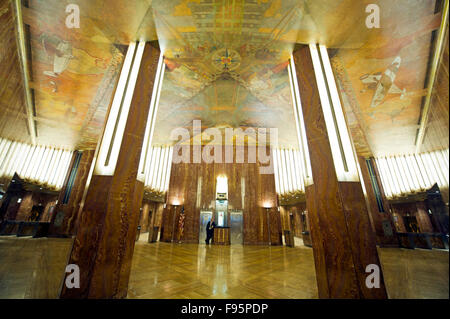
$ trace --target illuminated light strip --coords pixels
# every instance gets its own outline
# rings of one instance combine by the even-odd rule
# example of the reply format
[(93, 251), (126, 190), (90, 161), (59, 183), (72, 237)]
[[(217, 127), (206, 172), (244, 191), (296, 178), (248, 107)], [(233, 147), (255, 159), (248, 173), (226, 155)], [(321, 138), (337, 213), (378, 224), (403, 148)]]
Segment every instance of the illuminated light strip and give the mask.
[(400, 173), (398, 168), (395, 163), (395, 160), (391, 157), (390, 157), (386, 160), (388, 160), (390, 172), (394, 174), (395, 178), (394, 177), (394, 182), (396, 183), (400, 193), (404, 194), (408, 192), (403, 182), (403, 180)]
[(164, 162), (163, 173), (162, 171), (161, 182), (160, 191), (162, 192), (166, 192), (167, 190), (165, 187), (166, 181), (167, 171), (171, 169), (170, 157), (171, 149), (170, 147), (166, 147), (166, 158)]
[(159, 154), (159, 158), (157, 162), (157, 173), (155, 176), (155, 181), (152, 185), (152, 188), (156, 190), (159, 190), (159, 182), (162, 170), (163, 163), (164, 157), (164, 148), (162, 147), (161, 146)]
[(280, 190), (280, 194), (282, 194), (286, 193), (285, 185), (284, 185), (282, 164), (281, 157), (281, 149), (278, 149), (277, 152), (278, 171), (279, 184)]
[(9, 141), (7, 141), (4, 146), (4, 151), (1, 153), (4, 157), (0, 164), (0, 176), (4, 175), (3, 174), (4, 168), (11, 153), (11, 150), (13, 143)]
[(300, 160), (301, 153), (300, 151), (289, 149), (291, 150), (277, 149), (274, 148), (273, 150), (275, 182), (276, 193), (280, 195), (287, 194), (291, 192), (305, 192), (305, 181), (303, 172), (301, 170), (301, 158)]
[(387, 178), (385, 175), (384, 169), (381, 166), (379, 159), (375, 159), (375, 160), (378, 170), (382, 184), (386, 197), (390, 197), (392, 194), (392, 192), (389, 183), (387, 182)]
[[(359, 177), (356, 168), (356, 163), (353, 157), (353, 153), (351, 145), (345, 138), (346, 124), (341, 122), (343, 121), (338, 114), (342, 111), (339, 104), (333, 106), (332, 104), (333, 100), (330, 101), (328, 94), (333, 95), (332, 83), (327, 84), (325, 76), (329, 73), (328, 66), (326, 63), (326, 59), (322, 60), (324, 64), (324, 68), (322, 70), (322, 64), (316, 44), (309, 44), (311, 55), (322, 108), (332, 154), (332, 156), (338, 181), (359, 181)], [(321, 51), (322, 58), (326, 55)], [(345, 129), (339, 129), (343, 125)]]
[(379, 170), (380, 174), (382, 178), (382, 183), (384, 179), (384, 181), (383, 185), (385, 190), (387, 190), (386, 196), (392, 196), (394, 193), (394, 189), (392, 185), (388, 175), (387, 174), (386, 167), (385, 169), (384, 163), (380, 162), (382, 161), (378, 159), (376, 160)]
[(382, 183), (384, 191), (386, 196), (389, 197), (391, 192), (390, 189), (390, 188), (386, 180), (386, 177), (384, 176), (384, 172), (378, 159), (375, 159), (376, 164), (378, 169), (380, 179)]
[(156, 149), (156, 155), (154, 167), (153, 169), (154, 171), (151, 185), (154, 187), (156, 184), (157, 177), (159, 168), (161, 152), (161, 148), (159, 147), (157, 148)]
[(400, 194), (401, 192), (394, 180), (395, 180), (395, 178), (394, 174), (391, 173), (388, 163), (387, 158), (382, 158), (381, 161), (382, 164), (386, 173), (387, 178), (388, 177), (391, 187), (392, 190), (394, 194)]
[(129, 108), (125, 104), (126, 91), (128, 91), (129, 78), (131, 78), (134, 57), (136, 50), (136, 43), (132, 42), (129, 46), (127, 52), (112, 103), (100, 148), (94, 172), (95, 175), (113, 175), (115, 170), (116, 162), (118, 154), (116, 154), (117, 149), (114, 145), (120, 146), (123, 136), (120, 132), (119, 128), (124, 126), (119, 122), (126, 122), (128, 115)]
[[(5, 139), (0, 138), (0, 154), (3, 154), (5, 146), (7, 142)], [(1, 166), (1, 162), (0, 164)]]
[(274, 169), (275, 187), (276, 193), (279, 194), (280, 194), (279, 180), (278, 171), (278, 167), (279, 165), (277, 159), (277, 149), (275, 148), (273, 148), (272, 153)]
[(72, 153), (66, 151), (66, 156), (64, 162), (64, 164), (60, 173), (59, 179), (56, 185), (57, 188), (61, 188), (63, 185), (65, 180), (68, 173), (69, 167), (71, 161)]
[(303, 173), (303, 178), (302, 183), (306, 186), (313, 184), (312, 170), (310, 161), (309, 150), (307, 142), (307, 138), (303, 115), (302, 106), (299, 91), (297, 79), (295, 66), (293, 56), (291, 57), (288, 70), (294, 111), (294, 117), (296, 122), (297, 134), (298, 141), (299, 145), (300, 159), (301, 159), (300, 166)]
[(17, 153), (16, 157), (13, 162), (13, 165), (11, 166), (10, 173), (11, 175), (18, 171), (19, 167), (19, 164), (21, 164), (23, 160), (24, 153), (26, 152), (27, 145), (25, 144), (21, 144)]
[(424, 164), (423, 164), (421, 156), (417, 154), (415, 154), (414, 157), (416, 161), (419, 168), (419, 170), (424, 180), (425, 184), (423, 185), (425, 189), (431, 186), (431, 180), (428, 175), (425, 168)]
[(444, 171), (446, 171), (447, 175), (447, 179), (448, 181), (449, 165), (449, 161), (448, 156), (446, 161), (446, 155), (445, 151), (440, 151), (438, 152), (437, 153), (439, 158), (442, 162), (445, 168)]
[(296, 177), (298, 185), (298, 189), (302, 192), (304, 192), (304, 182), (302, 176), (302, 174), (300, 168), (300, 160), (298, 155), (299, 153), (299, 151), (293, 151), (293, 158), (295, 170)]
[(420, 154), (406, 155), (401, 155), (388, 158), (381, 158), (375, 159), (379, 170), (382, 183), (388, 198), (414, 193), (420, 191), (424, 191), (436, 183), (441, 187), (448, 187), (449, 183), (448, 176), (448, 159), (444, 158), (448, 150)]
[(391, 157), (386, 158), (386, 159), (388, 166), (388, 168), (393, 177), (394, 184), (396, 185), (397, 191), (399, 194), (403, 194), (407, 193), (407, 192), (402, 182), (401, 176)]
[(24, 158), (23, 163), (21, 163), (20, 168), (18, 171), (19, 176), (23, 176), (24, 173), (26, 169), (33, 151), (33, 146), (29, 145), (26, 152), (26, 156)]
[(145, 130), (143, 145), (141, 153), (140, 161), (138, 169), (138, 174), (137, 179), (143, 182), (145, 174), (147, 158), (151, 155), (149, 152), (151, 147), (156, 120), (159, 104), (159, 100), (161, 92), (163, 82), (165, 67), (163, 53), (161, 52), (158, 62), (152, 94), (150, 103), (150, 107)]
[(169, 157), (167, 171), (166, 175), (166, 179), (164, 189), (166, 191), (168, 190), (170, 178), (172, 165), (173, 151), (173, 147), (171, 146), (169, 150)]
[[(0, 143), (0, 148), (2, 151), (0, 154), (0, 177), (4, 177), (11, 178), (16, 173), (23, 179), (43, 185), (50, 186), (57, 189), (61, 188), (64, 181), (64, 178), (71, 161), (71, 152), (54, 149), (49, 147), (37, 146), (21, 143), (8, 141), (1, 138)], [(55, 167), (58, 167), (59, 178), (56, 177)], [(58, 157), (58, 154), (63, 155)]]
[(53, 180), (55, 177), (58, 165), (61, 160), (62, 152), (62, 150), (58, 150), (58, 151), (55, 158), (57, 158), (53, 166), (52, 164), (52, 168), (48, 178), (48, 183), (53, 184)]
[(145, 167), (145, 179), (144, 184), (147, 185), (149, 184), (151, 169), (151, 161), (153, 153), (153, 147), (150, 147), (147, 153)]
[(279, 166), (279, 170), (280, 188), (280, 194), (284, 194), (286, 191), (284, 185), (283, 172), (282, 167), (281, 154), (281, 150), (278, 150), (277, 155), (277, 159)]
[[(404, 157), (407, 167), (408, 171), (409, 171), (413, 181), (414, 188), (416, 189), (420, 189), (421, 187), (421, 183), (419, 177), (416, 172), (416, 170), (411, 160), (411, 156), (406, 156)], [(421, 176), (420, 177), (421, 179)]]
[(163, 154), (164, 154), (162, 163), (163, 163), (162, 169), (160, 169), (160, 175), (159, 173), (158, 183), (157, 187), (158, 191), (163, 192), (164, 190), (164, 181), (165, 173), (167, 169), (168, 153), (168, 147), (164, 147), (164, 151)]
[(50, 162), (50, 164), (43, 178), (43, 180), (48, 182), (49, 178), (50, 180), (51, 173), (55, 164), (58, 152), (58, 150), (54, 149), (52, 152), (52, 156)]
[(296, 171), (295, 168), (293, 152), (295, 152), (291, 149), (290, 151), (289, 149), (289, 159), (291, 170), (292, 177), (293, 183), (293, 191), (301, 189), (300, 188), (300, 187), (297, 177), (298, 176)]
[(441, 170), (444, 174), (447, 184), (449, 183), (449, 172), (448, 159), (446, 162), (443, 152), (439, 151), (440, 152), (436, 152), (436, 156), (441, 166)]
[(388, 181), (391, 194), (392, 195), (396, 194), (398, 192), (395, 190), (395, 186), (392, 179), (388, 168), (387, 167), (387, 163), (388, 162), (384, 161), (382, 163), (384, 175)]
[(43, 156), (44, 151), (45, 149), (41, 146), (39, 146), (38, 149), (38, 151), (35, 158), (30, 175), (30, 179), (31, 178), (34, 176), (36, 176), (39, 166), (39, 164)]
[(61, 149), (60, 157), (59, 157), (60, 159), (54, 169), (54, 173), (50, 181), (48, 182), (52, 185), (56, 185), (59, 176), (59, 172), (61, 169), (62, 163), (64, 159), (64, 153)]
[(173, 158), (173, 155), (174, 149), (172, 145), (169, 149), (169, 158), (168, 163), (165, 180), (165, 184), (164, 188), (167, 192), (168, 189), (171, 175), (172, 162)]
[(441, 182), (440, 186), (448, 186), (448, 177), (447, 180), (444, 173), (445, 169), (439, 162), (438, 157), (438, 152), (434, 152), (436, 153), (429, 153), (429, 156), (433, 163), (437, 173)]
[(43, 175), (45, 175), (46, 170), (47, 170), (50, 158), (49, 158), (51, 154), (51, 149), (46, 149), (44, 152), (43, 160), (42, 161), (36, 176), (38, 180), (42, 180)]
[(444, 184), (443, 179), (442, 181), (439, 173), (438, 175), (438, 168), (435, 167), (433, 162), (431, 158), (428, 153), (424, 153), (423, 155), (422, 153), (422, 158), (423, 158), (426, 164), (426, 167), (431, 174), (432, 176), (432, 180), (437, 183), (437, 184), (442, 186)]
[(149, 174), (148, 185), (151, 185), (153, 179), (153, 175), (155, 170), (154, 170), (156, 159), (156, 155), (157, 151), (154, 147), (152, 151), (152, 156), (150, 162), (150, 170)]
[(13, 142), (11, 146), (10, 151), (2, 169), (2, 173), (3, 173), (9, 176), (9, 169), (10, 165), (16, 154), (16, 149), (17, 149), (19, 144), (15, 142)]
[(283, 175), (283, 181), (284, 189), (286, 193), (290, 192), (290, 189), (288, 180), (287, 175), (287, 170), (285, 158), (285, 154), (284, 150), (281, 150), (281, 164)]
[(357, 161), (354, 155), (351, 138), (347, 126), (340, 99), (328, 54), (327, 49), (324, 45), (319, 45), (319, 49), (321, 54), (323, 64), (323, 68), (327, 81), (328, 87), (331, 97), (331, 106), (334, 112), (336, 119), (340, 140), (341, 139), (343, 150), (343, 158), (346, 162), (348, 170), (346, 178), (351, 181), (359, 181), (358, 171), (356, 163)]
[(427, 184), (426, 176), (422, 173), (416, 157), (413, 155), (414, 156), (410, 156), (411, 162), (413, 165), (416, 176), (420, 177), (421, 184), (420, 185), (421, 189), (425, 189)]
[(17, 165), (20, 161), (20, 158), (22, 154), (24, 151), (25, 144), (18, 144), (17, 150), (14, 154), (10, 161), (9, 165), (7, 169), (7, 173), (9, 176), (13, 175), (16, 170)]
[(286, 170), (286, 177), (288, 185), (288, 188), (289, 192), (292, 192), (294, 188), (293, 186), (292, 175), (293, 175), (290, 169), (289, 160), (289, 151), (287, 150), (283, 150), (283, 158), (284, 162), (283, 165), (285, 166)]
[(34, 146), (33, 149), (31, 156), (30, 154), (28, 165), (27, 163), (26, 168), (23, 173), (23, 177), (25, 178), (29, 178), (31, 175), (32, 168), (34, 163), (35, 163), (34, 160), (36, 157), (39, 150), (39, 148), (38, 146)]
[(152, 154), (151, 157), (147, 157), (146, 169), (145, 176), (145, 181), (144, 186), (153, 190), (160, 192), (166, 192), (167, 190), (166, 185), (168, 182), (167, 178), (169, 178), (170, 174), (172, 157), (173, 147), (164, 146), (166, 147), (153, 147), (148, 151)]
[(398, 156), (397, 159), (399, 163), (399, 164), (402, 168), (402, 171), (405, 173), (408, 186), (410, 191), (414, 191), (415, 188), (416, 190), (415, 185), (412, 176), (411, 172), (408, 168), (405, 157), (403, 156)]
[(392, 160), (396, 168), (396, 171), (399, 172), (400, 176), (400, 180), (402, 183), (405, 193), (408, 193), (412, 191), (410, 187), (409, 186), (406, 175), (401, 165), (400, 164), (399, 160), (397, 157), (393, 157)]

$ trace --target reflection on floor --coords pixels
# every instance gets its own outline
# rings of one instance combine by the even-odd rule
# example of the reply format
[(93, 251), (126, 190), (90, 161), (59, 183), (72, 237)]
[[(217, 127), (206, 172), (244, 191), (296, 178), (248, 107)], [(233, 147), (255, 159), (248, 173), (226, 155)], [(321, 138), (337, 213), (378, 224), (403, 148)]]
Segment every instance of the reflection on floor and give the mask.
[(62, 278), (72, 244), (72, 239), (40, 238), (35, 239), (28, 237), (2, 236), (0, 239), (0, 299), (45, 298), (57, 298), (59, 291)]
[(424, 298), (429, 299), (449, 299), (449, 251), (439, 250), (429, 250), (417, 249), (413, 250), (394, 248), (383, 248), (378, 249), (388, 292), (389, 298), (396, 299), (404, 299), (415, 298), (420, 299)]
[[(302, 246), (296, 248), (255, 246), (210, 246), (189, 244), (147, 243), (143, 235), (136, 244), (130, 280), (128, 298), (317, 298), (317, 292), (312, 249)], [(9, 237), (0, 237), (0, 298), (57, 298), (65, 267), (72, 243), (72, 239), (57, 239), (45, 238), (37, 239)], [(379, 250), (387, 288), (390, 298), (449, 298), (449, 258), (448, 251), (394, 249), (384, 248)]]
[(224, 246), (188, 244), (182, 244), (156, 243), (150, 244), (138, 242), (135, 248), (128, 293), (128, 298), (248, 298), (317, 298), (317, 292), (312, 249), (304, 247), (298, 248), (288, 248), (281, 246), (244, 246), (240, 245)]

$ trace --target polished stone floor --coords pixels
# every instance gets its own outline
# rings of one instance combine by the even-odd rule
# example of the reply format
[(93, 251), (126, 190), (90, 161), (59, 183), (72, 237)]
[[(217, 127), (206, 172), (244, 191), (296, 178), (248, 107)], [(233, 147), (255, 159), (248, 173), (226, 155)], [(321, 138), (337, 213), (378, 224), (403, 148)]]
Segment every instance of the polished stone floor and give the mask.
[(244, 246), (240, 245), (226, 246), (187, 244), (174, 244), (162, 243), (148, 244), (139, 242), (135, 248), (129, 285), (128, 298), (135, 298), (243, 298), (317, 298), (317, 290), (312, 249), (304, 247), (300, 248), (288, 248), (281, 246)]
[[(317, 290), (312, 249), (302, 246), (294, 248), (274, 246), (210, 246), (191, 244), (147, 243), (143, 237), (136, 245), (134, 254), (129, 286), (128, 298), (313, 298), (317, 298)], [(9, 237), (0, 237), (0, 298), (57, 298), (72, 239), (56, 239), (44, 238), (38, 239)], [(379, 251), (387, 288), (390, 298), (449, 298), (449, 259), (448, 251), (411, 250), (392, 248), (383, 248)]]
[(29, 237), (0, 236), (0, 299), (45, 298), (53, 299), (58, 297), (61, 282), (67, 262), (72, 243), (72, 239), (33, 238)]

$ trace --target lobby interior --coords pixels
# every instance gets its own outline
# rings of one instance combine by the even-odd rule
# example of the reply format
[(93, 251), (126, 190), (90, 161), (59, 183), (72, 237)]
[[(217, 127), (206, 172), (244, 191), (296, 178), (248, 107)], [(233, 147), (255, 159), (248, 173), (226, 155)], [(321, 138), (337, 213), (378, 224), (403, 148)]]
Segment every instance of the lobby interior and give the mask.
[[(0, 298), (50, 299), (117, 298), (170, 299), (288, 299), (343, 298), (356, 299), (449, 298), (449, 71), (448, 0), (344, 1), (320, 0), (70, 0), (0, 0)], [(70, 286), (74, 273), (79, 275), (78, 285)], [(210, 245), (204, 242), (212, 234)]]

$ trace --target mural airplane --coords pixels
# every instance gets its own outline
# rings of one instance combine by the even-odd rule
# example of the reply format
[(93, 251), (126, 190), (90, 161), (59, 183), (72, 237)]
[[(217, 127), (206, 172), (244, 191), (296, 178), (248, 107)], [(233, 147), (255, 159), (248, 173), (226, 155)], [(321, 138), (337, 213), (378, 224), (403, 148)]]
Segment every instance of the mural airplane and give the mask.
[(380, 105), (387, 94), (400, 94), (400, 99), (403, 99), (406, 93), (406, 89), (401, 90), (398, 86), (394, 83), (396, 75), (400, 67), (401, 61), (401, 57), (396, 57), (392, 63), (384, 73), (378, 73), (370, 75), (364, 75), (359, 79), (365, 84), (367, 89), (375, 90), (370, 107), (376, 107)]

